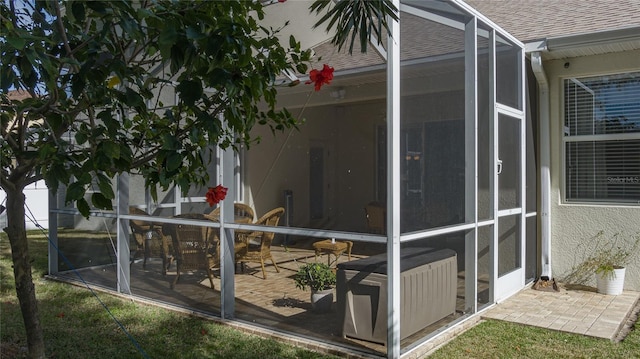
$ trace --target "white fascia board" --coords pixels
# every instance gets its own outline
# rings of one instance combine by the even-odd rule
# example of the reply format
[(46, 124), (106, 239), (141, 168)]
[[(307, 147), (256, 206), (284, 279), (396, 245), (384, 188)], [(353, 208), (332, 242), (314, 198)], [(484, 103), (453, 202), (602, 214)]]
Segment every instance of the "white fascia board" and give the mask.
[(543, 52), (548, 51), (547, 47), (547, 43), (546, 40), (536, 40), (538, 41), (534, 41), (525, 43), (525, 53)]
[(634, 26), (636, 27), (631, 27), (613, 30), (585, 33), (574, 35), (554, 37), (546, 39), (547, 45), (549, 51), (564, 49), (578, 48), (592, 46), (597, 46), (630, 41), (640, 41), (640, 26)]

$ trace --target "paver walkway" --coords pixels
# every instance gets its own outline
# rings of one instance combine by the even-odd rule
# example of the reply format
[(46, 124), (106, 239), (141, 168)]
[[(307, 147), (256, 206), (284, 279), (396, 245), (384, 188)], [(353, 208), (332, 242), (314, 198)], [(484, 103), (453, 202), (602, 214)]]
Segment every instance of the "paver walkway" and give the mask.
[(522, 291), (495, 306), (483, 314), (484, 318), (496, 319), (595, 337), (615, 340), (629, 317), (637, 306), (640, 298), (640, 292), (625, 291), (620, 295), (605, 295), (585, 290), (568, 290), (561, 288), (559, 292), (551, 292), (528, 289)]

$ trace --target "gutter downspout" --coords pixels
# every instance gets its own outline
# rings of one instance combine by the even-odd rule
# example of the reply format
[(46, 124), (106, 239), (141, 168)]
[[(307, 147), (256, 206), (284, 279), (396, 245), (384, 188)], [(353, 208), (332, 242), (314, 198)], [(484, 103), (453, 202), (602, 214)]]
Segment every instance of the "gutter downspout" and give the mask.
[(550, 195), (550, 127), (549, 84), (543, 66), (541, 52), (536, 51), (531, 53), (531, 60), (532, 70), (536, 78), (538, 84), (540, 129), (540, 159), (541, 213), (541, 261), (542, 267), (541, 280), (552, 280), (551, 262)]

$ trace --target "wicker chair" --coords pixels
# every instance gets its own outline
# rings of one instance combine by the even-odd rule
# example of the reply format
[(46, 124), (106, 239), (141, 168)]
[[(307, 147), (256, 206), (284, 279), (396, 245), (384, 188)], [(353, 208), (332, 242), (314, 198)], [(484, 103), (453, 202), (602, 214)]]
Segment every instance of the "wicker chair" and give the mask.
[[(235, 221), (241, 223), (253, 223), (255, 215), (253, 209), (249, 205), (242, 203), (234, 203), (234, 213)], [(214, 210), (207, 214), (205, 214), (205, 217), (212, 221), (219, 222), (220, 214), (220, 207), (214, 208)], [(219, 244), (219, 229), (212, 229), (213, 231), (214, 240)], [(236, 238), (241, 235), (248, 232), (240, 230), (236, 230)]]
[[(255, 213), (253, 209), (249, 205), (242, 203), (234, 203), (234, 215), (237, 222), (247, 223), (251, 223), (254, 221)], [(215, 221), (219, 221), (220, 213), (220, 207), (218, 207), (209, 213), (205, 215), (210, 219)]]
[[(279, 274), (279, 269), (271, 254), (270, 249), (275, 233), (264, 231), (255, 231), (239, 235), (240, 242), (235, 245), (235, 257), (236, 263), (240, 263), (244, 270), (244, 262), (257, 262), (261, 264), (263, 278), (266, 279), (265, 260), (270, 260)], [(281, 217), (284, 213), (284, 208), (280, 207), (270, 211), (261, 217), (256, 223), (257, 224), (268, 226), (277, 226)]]
[(370, 233), (386, 234), (386, 209), (384, 205), (378, 202), (371, 202), (364, 207), (367, 223), (368, 229)]
[[(130, 264), (132, 265), (137, 258), (142, 254), (144, 258), (143, 263), (143, 269), (146, 269), (146, 263), (149, 258), (159, 257), (163, 259), (162, 273), (166, 275), (166, 271), (170, 266), (173, 258), (170, 255), (170, 246), (162, 231), (162, 224), (140, 220), (129, 220), (130, 229), (137, 246), (136, 250), (133, 255)], [(141, 216), (150, 216), (147, 212), (135, 207), (129, 207), (129, 214)]]
[[(180, 277), (181, 273), (193, 270), (206, 270), (212, 289), (214, 289), (213, 276), (213, 268), (219, 267), (219, 260), (218, 247), (213, 234), (214, 229), (204, 226), (181, 224), (164, 224), (163, 229), (164, 233), (171, 235), (176, 259), (177, 274), (170, 286), (172, 290)], [(181, 214), (173, 218), (180, 218), (204, 220), (210, 220), (202, 214)]]

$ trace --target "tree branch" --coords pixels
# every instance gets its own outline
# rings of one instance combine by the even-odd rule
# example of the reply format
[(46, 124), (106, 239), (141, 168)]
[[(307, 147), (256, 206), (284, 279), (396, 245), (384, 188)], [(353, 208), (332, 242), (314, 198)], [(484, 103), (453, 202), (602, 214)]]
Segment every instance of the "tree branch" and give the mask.
[[(76, 60), (73, 53), (71, 48), (64, 28), (64, 24), (62, 22), (62, 16), (60, 6), (60, 2), (54, 2), (54, 6), (56, 14), (56, 23), (62, 39), (63, 45), (68, 54), (71, 59)], [(72, 65), (76, 71), (77, 71), (77, 65)]]

